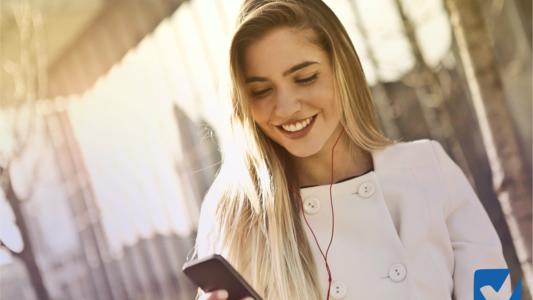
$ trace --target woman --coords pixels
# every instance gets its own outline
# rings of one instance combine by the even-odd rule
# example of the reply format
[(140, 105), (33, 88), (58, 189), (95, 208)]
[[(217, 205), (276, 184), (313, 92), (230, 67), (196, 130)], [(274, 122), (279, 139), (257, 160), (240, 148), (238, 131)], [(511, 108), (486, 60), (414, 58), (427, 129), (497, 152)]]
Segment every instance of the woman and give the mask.
[[(214, 253), (222, 254), (265, 299), (419, 299), (473, 299), (473, 272), (480, 268), (506, 268), (500, 241), (487, 215), (465, 177), (437, 142), (425, 140), (407, 143), (393, 143), (379, 131), (369, 90), (358, 57), (345, 30), (333, 12), (321, 0), (251, 0), (244, 2), (230, 49), (230, 69), (233, 84), (231, 126), (235, 138), (224, 149), (223, 165), (202, 206), (196, 248), (199, 257)], [(227, 291), (201, 294), (201, 299), (226, 299)]]

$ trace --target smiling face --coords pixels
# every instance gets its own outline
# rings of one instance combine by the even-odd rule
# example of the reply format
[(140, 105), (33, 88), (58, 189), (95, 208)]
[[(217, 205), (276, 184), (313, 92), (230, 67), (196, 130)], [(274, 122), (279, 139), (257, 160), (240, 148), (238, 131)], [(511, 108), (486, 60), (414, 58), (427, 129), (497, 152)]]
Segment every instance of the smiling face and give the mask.
[(244, 55), (246, 89), (251, 103), (252, 115), (254, 120), (264, 133), (294, 156), (303, 158), (315, 155), (321, 151), (339, 126), (340, 117), (336, 109), (336, 97), (333, 72), (327, 53), (312, 41), (315, 36), (314, 32), (308, 29), (302, 30), (287, 28), (274, 29), (246, 48)]

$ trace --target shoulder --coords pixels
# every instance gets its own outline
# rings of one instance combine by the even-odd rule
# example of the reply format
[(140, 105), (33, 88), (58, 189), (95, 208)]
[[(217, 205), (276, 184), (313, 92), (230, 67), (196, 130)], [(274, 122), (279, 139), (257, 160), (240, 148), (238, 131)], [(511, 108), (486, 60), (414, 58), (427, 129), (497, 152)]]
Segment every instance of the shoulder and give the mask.
[(223, 175), (221, 171), (215, 178), (206, 193), (203, 199), (201, 204), (199, 222), (199, 226), (206, 225), (213, 225), (215, 219), (217, 208), (223, 196), (224, 192), (224, 184)]
[(196, 246), (198, 257), (203, 257), (216, 252), (215, 247), (217, 236), (216, 212), (220, 198), (217, 193), (214, 193), (212, 187), (205, 196), (201, 205), (199, 218), (198, 219), (198, 223), (195, 248)]
[(397, 142), (387, 146), (384, 148), (373, 152), (375, 168), (406, 168), (427, 167), (438, 163), (447, 155), (440, 143), (434, 140), (428, 139), (421, 139), (407, 142)]

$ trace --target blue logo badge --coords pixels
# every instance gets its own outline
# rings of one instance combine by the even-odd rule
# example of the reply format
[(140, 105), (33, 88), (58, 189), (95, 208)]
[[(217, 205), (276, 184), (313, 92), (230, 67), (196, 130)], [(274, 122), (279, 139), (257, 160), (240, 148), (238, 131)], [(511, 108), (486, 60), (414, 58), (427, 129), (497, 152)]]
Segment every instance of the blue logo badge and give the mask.
[(510, 269), (479, 269), (474, 272), (474, 300), (521, 300), (521, 282), (519, 281), (511, 296), (506, 293), (502, 287), (508, 279), (510, 285)]

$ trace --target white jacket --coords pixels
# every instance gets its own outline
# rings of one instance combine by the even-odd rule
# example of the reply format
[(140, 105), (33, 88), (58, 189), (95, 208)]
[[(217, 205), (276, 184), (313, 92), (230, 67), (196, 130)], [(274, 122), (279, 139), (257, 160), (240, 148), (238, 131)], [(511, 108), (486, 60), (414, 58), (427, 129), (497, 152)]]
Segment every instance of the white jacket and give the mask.
[[(335, 234), (328, 258), (333, 280), (331, 291), (331, 299), (414, 300), (473, 300), (473, 279), (475, 269), (507, 268), (499, 238), (488, 216), (469, 183), (460, 169), (448, 156), (438, 142), (426, 140), (420, 140), (414, 142), (398, 143), (372, 153), (375, 171), (333, 185), (333, 201), (335, 216)], [(301, 189), (305, 215), (324, 252), (330, 239), (331, 229), (331, 210), (329, 198), (329, 184)], [(324, 297), (327, 290), (327, 275), (324, 262), (312, 235), (302, 217), (317, 266)], [(213, 215), (212, 208), (202, 207), (197, 242), (199, 256), (207, 255), (205, 233), (207, 215)], [(507, 281), (504, 286), (505, 294), (511, 295), (510, 286)]]

